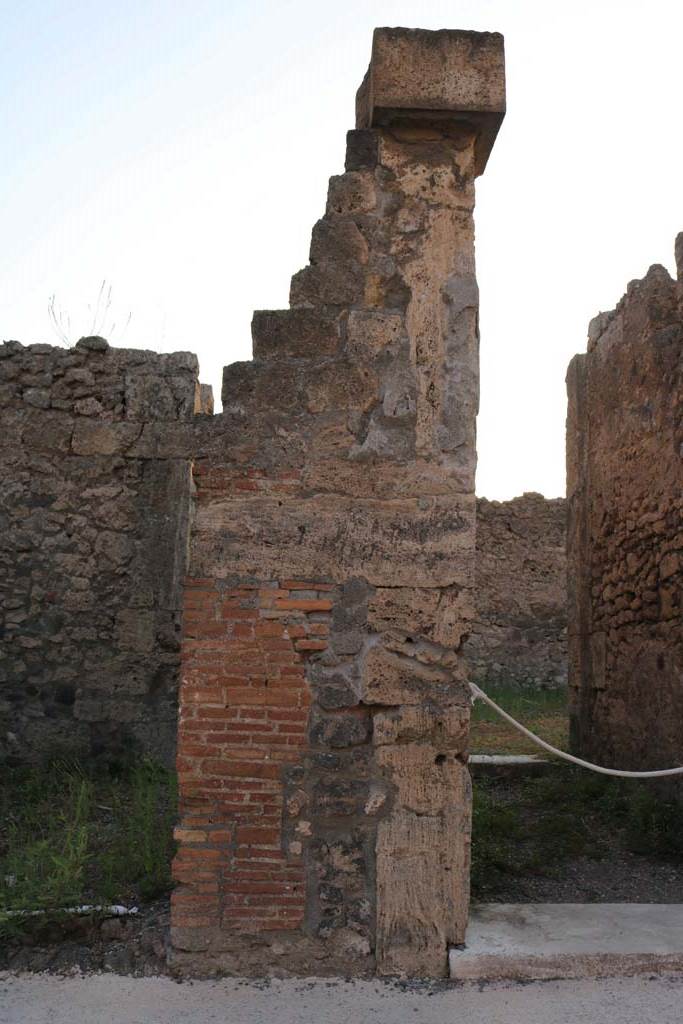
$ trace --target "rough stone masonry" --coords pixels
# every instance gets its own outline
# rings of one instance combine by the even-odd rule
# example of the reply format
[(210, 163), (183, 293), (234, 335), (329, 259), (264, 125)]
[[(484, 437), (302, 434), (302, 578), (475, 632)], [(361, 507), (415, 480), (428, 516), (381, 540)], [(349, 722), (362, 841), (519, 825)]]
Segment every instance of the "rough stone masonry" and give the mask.
[(0, 346), (0, 480), (0, 760), (37, 760), (56, 754), (121, 757), (135, 747), (166, 761), (172, 752), (176, 717), (180, 635), (181, 584), (185, 563), (193, 424), (204, 420), (196, 357), (188, 353), (168, 354), (110, 348), (103, 338), (85, 338), (70, 350), (39, 344), (25, 347), (14, 341)]
[(196, 449), (189, 568), (184, 595), (178, 762), (181, 806), (171, 926), (175, 968), (258, 972), (279, 962), (285, 970), (313, 973), (353, 972), (445, 976), (448, 945), (463, 941), (468, 907), (470, 784), (466, 765), (469, 707), (461, 644), (472, 616), (475, 545), (475, 422), (478, 400), (478, 301), (473, 242), (474, 181), (485, 167), (505, 107), (503, 41), (499, 34), (378, 28), (374, 34), (370, 67), (357, 96), (357, 129), (348, 133), (345, 173), (330, 180), (326, 212), (313, 229), (309, 266), (293, 276), (289, 310), (254, 313), (254, 361), (226, 367), (222, 407)]
[(478, 498), (476, 521), (476, 615), (463, 648), (472, 680), (484, 687), (496, 685), (538, 688), (562, 688), (567, 682), (566, 561), (566, 502), (563, 498), (547, 499), (537, 493), (529, 492), (511, 500), (501, 502)]
[(586, 758), (614, 767), (636, 770), (667, 768), (683, 763), (683, 633), (681, 619), (681, 591), (683, 580), (683, 233), (676, 241), (677, 282), (660, 266), (652, 266), (643, 281), (632, 281), (616, 309), (595, 318), (589, 327), (588, 352), (573, 358), (567, 376), (569, 403), (567, 427), (569, 680), (572, 748)]

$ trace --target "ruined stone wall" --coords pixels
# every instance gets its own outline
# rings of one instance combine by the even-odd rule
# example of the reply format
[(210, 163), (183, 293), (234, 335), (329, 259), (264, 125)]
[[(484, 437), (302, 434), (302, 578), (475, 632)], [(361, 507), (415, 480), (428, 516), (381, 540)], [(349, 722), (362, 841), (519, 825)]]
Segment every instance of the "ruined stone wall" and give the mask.
[[(346, 173), (331, 179), (325, 214), (313, 229), (309, 266), (292, 278), (290, 309), (253, 315), (254, 360), (225, 368), (222, 415), (210, 418), (193, 355), (112, 350), (101, 338), (82, 339), (73, 350), (8, 343), (0, 349), (2, 630), (0, 705), (3, 752), (14, 758), (37, 758), (55, 751), (119, 755), (133, 745), (167, 760), (173, 747), (178, 663), (182, 662), (177, 757), (181, 804), (171, 932), (176, 970), (212, 967), (238, 971), (369, 972), (445, 976), (448, 946), (463, 940), (468, 908), (470, 784), (466, 765), (469, 703), (461, 641), (471, 628), (475, 561), (475, 422), (478, 400), (478, 295), (474, 267), (474, 178), (483, 171), (504, 111), (503, 39), (496, 34), (384, 29), (374, 35), (371, 65), (357, 99), (357, 129), (348, 134)], [(181, 647), (179, 578), (186, 569)]]
[(290, 309), (253, 315), (254, 360), (225, 368), (222, 408), (194, 461), (195, 502), (183, 630), (178, 763), (181, 805), (172, 924), (173, 961), (177, 970), (333, 972), (380, 972), (444, 976), (449, 944), (463, 941), (468, 901), (470, 786), (466, 765), (469, 704), (460, 645), (471, 620), (475, 541), (475, 420), (478, 396), (478, 305), (473, 242), (474, 177), (482, 171), (504, 108), (502, 38), (495, 35), (382, 29), (374, 33), (372, 66), (358, 97), (358, 129), (348, 134), (346, 173), (331, 178), (325, 215), (313, 229), (309, 266), (292, 278)]
[(616, 309), (591, 321), (587, 352), (572, 359), (568, 374), (569, 411), (567, 424), (570, 689), (573, 750), (601, 763), (627, 769), (656, 769), (683, 763), (683, 637), (681, 619), (683, 474), (681, 460), (683, 389), (683, 310), (682, 306), (683, 236), (677, 242), (678, 284), (661, 265), (652, 267), (642, 281), (633, 281)]
[(547, 499), (540, 494), (526, 493), (509, 501), (500, 502), (479, 498), (477, 502), (476, 577), (476, 616), (464, 649), (472, 679), (481, 684), (560, 688), (567, 683), (566, 594), (566, 503), (563, 498)]
[(197, 360), (187, 352), (161, 356), (152, 352), (111, 349), (103, 339), (89, 337), (70, 349), (10, 342), (0, 346), (0, 602), (0, 757), (31, 761), (61, 750), (70, 754), (119, 756), (132, 746), (170, 762), (174, 756), (179, 649), (180, 585), (184, 568), (189, 491), (189, 439), (176, 436), (178, 427), (189, 427), (198, 407)]

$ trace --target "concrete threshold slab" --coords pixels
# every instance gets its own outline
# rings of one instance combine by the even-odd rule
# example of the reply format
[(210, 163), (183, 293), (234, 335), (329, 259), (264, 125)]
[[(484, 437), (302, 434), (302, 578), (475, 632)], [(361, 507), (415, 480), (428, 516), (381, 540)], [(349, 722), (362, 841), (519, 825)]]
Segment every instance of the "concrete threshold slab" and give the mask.
[(592, 978), (683, 970), (683, 904), (483, 904), (473, 906), (467, 932), (465, 948), (452, 948), (449, 953), (450, 977), (457, 980), (526, 980)]

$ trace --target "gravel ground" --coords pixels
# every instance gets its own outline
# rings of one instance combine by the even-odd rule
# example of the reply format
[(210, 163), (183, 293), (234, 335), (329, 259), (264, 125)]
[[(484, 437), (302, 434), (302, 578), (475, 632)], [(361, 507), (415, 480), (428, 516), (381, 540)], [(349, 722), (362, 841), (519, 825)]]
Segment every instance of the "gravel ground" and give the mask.
[(404, 985), (376, 982), (342, 982), (319, 980), (256, 983), (237, 980), (201, 981), (179, 984), (167, 978), (136, 978), (102, 975), (59, 978), (51, 975), (13, 976), (0, 973), (0, 1024), (71, 1024), (81, 1021), (91, 1024), (273, 1024), (416, 1024), (628, 1024), (655, 1021), (659, 1024), (680, 1024), (683, 1014), (683, 979), (679, 977), (624, 978), (595, 981), (549, 982), (520, 985)]
[[(476, 868), (477, 849), (483, 849), (484, 871), (473, 871), (473, 899), (485, 903), (584, 903), (604, 902), (643, 903), (683, 903), (683, 855), (678, 850), (683, 839), (683, 828), (663, 813), (659, 819), (651, 821), (639, 844), (632, 823), (637, 791), (631, 790), (628, 796), (613, 788), (598, 791), (584, 788), (585, 777), (563, 766), (551, 766), (533, 779), (511, 769), (480, 781), (480, 788), (475, 789), (475, 826), (473, 838), (473, 857)], [(476, 813), (478, 797), (485, 811), (478, 834)], [(655, 801), (638, 812), (644, 817), (658, 805)], [(668, 837), (669, 847), (662, 839)]]

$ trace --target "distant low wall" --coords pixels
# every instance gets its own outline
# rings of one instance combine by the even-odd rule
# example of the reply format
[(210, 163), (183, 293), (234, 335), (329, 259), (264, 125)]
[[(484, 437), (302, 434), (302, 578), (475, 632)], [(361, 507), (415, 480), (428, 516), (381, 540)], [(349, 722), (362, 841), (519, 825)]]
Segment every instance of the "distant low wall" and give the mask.
[(517, 686), (556, 687), (565, 685), (567, 678), (566, 599), (566, 503), (564, 498), (548, 499), (537, 493), (527, 493), (510, 501), (500, 502), (479, 498), (477, 503), (476, 582), (476, 619), (466, 644), (466, 653), (472, 678), (480, 683), (509, 684)]

